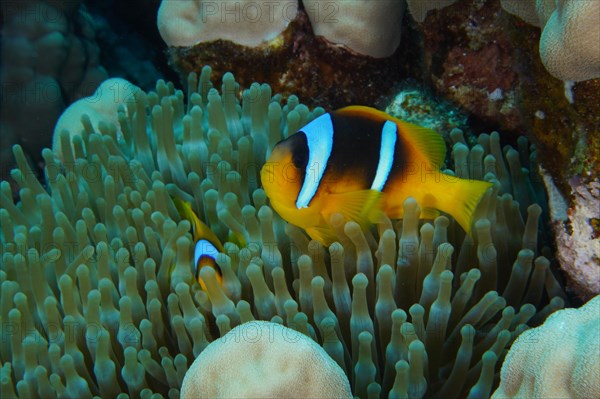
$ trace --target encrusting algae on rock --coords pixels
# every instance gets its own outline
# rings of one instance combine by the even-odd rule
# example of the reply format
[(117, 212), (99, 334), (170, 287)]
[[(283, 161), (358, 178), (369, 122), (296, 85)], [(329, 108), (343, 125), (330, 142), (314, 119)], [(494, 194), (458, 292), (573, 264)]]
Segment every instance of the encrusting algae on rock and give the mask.
[[(160, 80), (154, 92), (135, 91), (132, 101), (116, 109), (120, 130), (108, 123), (96, 130), (83, 115), (81, 131), (59, 132), (61, 160), (49, 149), (44, 150), (46, 183), (40, 184), (31, 173), (19, 146), (13, 148), (19, 166), (10, 174), (20, 187), (19, 202), (13, 202), (8, 181), (0, 184), (2, 249), (0, 320), (5, 327), (0, 345), (2, 397), (104, 397), (177, 398), (187, 369), (209, 344), (242, 323), (258, 319), (282, 324), (316, 340), (346, 374), (356, 397), (489, 397), (507, 347), (520, 333), (565, 305), (564, 296), (550, 269), (550, 262), (537, 233), (541, 209), (536, 197), (535, 156), (526, 143), (502, 152), (497, 133), (479, 136), (479, 144), (469, 148), (459, 133), (454, 134), (453, 160), (457, 177), (490, 180), (494, 189), (485, 195), (470, 238), (446, 216), (419, 223), (419, 206), (411, 197), (404, 202), (404, 219), (398, 222), (385, 219), (369, 232), (333, 213), (330, 221), (340, 241), (327, 248), (305, 236), (301, 229), (284, 223), (270, 207), (257, 175), (275, 143), (325, 112), (320, 107), (311, 111), (293, 96), (285, 103), (265, 85), (256, 84), (242, 91), (230, 73), (224, 76), (220, 94), (210, 83), (210, 68), (205, 67), (199, 77), (190, 74), (187, 95)], [(193, 243), (189, 221), (181, 218), (171, 196), (185, 200), (224, 244), (225, 252), (215, 259), (224, 277), (219, 285), (212, 267), (200, 270), (207, 289), (202, 291), (192, 275)], [(231, 232), (244, 237), (244, 248), (227, 241)], [(265, 370), (267, 377), (277, 370)]]

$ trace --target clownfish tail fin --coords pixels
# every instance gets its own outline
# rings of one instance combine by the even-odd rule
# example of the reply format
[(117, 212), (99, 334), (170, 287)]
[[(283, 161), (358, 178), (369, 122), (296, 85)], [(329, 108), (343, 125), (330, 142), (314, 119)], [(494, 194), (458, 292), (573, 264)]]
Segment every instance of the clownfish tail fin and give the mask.
[(441, 174), (443, 178), (439, 182), (432, 183), (432, 192), (436, 202), (435, 208), (439, 209), (451, 215), (463, 229), (467, 234), (471, 234), (472, 225), (475, 212), (485, 193), (492, 187), (492, 183), (483, 181), (462, 179), (444, 174)]
[(449, 203), (447, 212), (454, 217), (460, 226), (464, 229), (466, 233), (470, 235), (473, 226), (475, 213), (480, 202), (486, 192), (493, 185), (487, 181), (459, 179), (454, 184), (453, 196), (454, 200)]

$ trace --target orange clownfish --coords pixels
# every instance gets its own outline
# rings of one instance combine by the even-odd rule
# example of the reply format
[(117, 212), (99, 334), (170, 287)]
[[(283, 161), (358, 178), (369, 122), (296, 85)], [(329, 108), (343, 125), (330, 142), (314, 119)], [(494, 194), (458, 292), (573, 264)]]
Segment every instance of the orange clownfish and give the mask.
[(273, 207), (285, 220), (304, 229), (310, 237), (328, 245), (337, 240), (337, 236), (329, 224), (330, 216), (337, 212), (365, 227), (382, 213), (393, 219), (403, 218), (403, 201), (410, 197), (415, 198), (422, 210), (421, 217), (432, 217), (440, 210), (451, 215), (466, 232), (470, 232), (473, 214), (484, 193), (493, 184), (483, 181), (467, 180), (444, 174), (439, 170), (446, 156), (446, 147), (443, 138), (434, 131), (396, 119), (381, 111), (363, 106), (351, 106), (319, 116), (294, 134), (276, 144), (267, 162), (261, 170), (262, 185)]
[(206, 287), (200, 276), (200, 270), (204, 267), (210, 267), (214, 269), (216, 273), (217, 280), (221, 285), (222, 279), (221, 271), (216, 262), (216, 258), (219, 253), (224, 253), (225, 251), (223, 246), (217, 237), (206, 224), (202, 222), (192, 209), (191, 204), (173, 196), (174, 203), (181, 217), (186, 219), (190, 222), (192, 230), (192, 234), (194, 242), (194, 262), (193, 271), (196, 279), (199, 283), (202, 289), (206, 292)]

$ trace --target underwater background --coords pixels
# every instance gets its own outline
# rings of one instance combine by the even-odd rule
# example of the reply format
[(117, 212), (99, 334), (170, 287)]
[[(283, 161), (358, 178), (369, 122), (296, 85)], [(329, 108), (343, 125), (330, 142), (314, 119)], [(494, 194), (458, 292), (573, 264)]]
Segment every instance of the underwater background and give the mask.
[[(129, 0), (125, 2), (64, 0), (2, 0), (1, 30), (0, 178), (0, 390), (2, 398), (159, 398), (226, 397), (493, 398), (600, 397), (600, 89), (600, 2), (596, 0), (386, 0), (277, 1)], [(366, 105), (441, 134), (448, 150), (442, 172), (461, 178), (492, 183), (476, 210), (469, 235), (448, 214), (430, 215), (412, 197), (403, 202), (403, 219), (383, 218), (368, 229), (336, 213), (328, 221), (339, 239), (327, 247), (275, 213), (259, 176), (275, 145), (318, 117), (347, 105)], [(212, 267), (196, 272), (195, 250), (198, 239), (195, 221), (180, 211), (182, 200), (222, 245)], [(260, 340), (278, 334), (286, 339)]]

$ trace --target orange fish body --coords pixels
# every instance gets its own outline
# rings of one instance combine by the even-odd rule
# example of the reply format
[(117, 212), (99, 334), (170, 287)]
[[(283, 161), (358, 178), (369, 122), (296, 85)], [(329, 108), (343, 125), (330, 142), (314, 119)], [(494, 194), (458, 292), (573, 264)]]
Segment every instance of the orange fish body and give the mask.
[(492, 183), (461, 179), (443, 173), (439, 170), (445, 160), (446, 148), (443, 138), (434, 131), (401, 121), (373, 108), (361, 106), (351, 106), (318, 117), (297, 132), (276, 145), (261, 172), (261, 181), (272, 206), (285, 220), (306, 230), (310, 237), (328, 245), (338, 238), (329, 224), (330, 216), (338, 212), (364, 226), (374, 221), (381, 212), (393, 219), (403, 217), (403, 202), (409, 197), (415, 198), (422, 209), (421, 217), (433, 217), (437, 209), (452, 215), (466, 232), (470, 232), (473, 213), (483, 195)]
[(215, 271), (217, 280), (221, 285), (222, 279), (221, 272), (216, 262), (216, 256), (220, 253), (225, 253), (224, 248), (220, 241), (205, 223), (202, 222), (192, 209), (190, 204), (174, 197), (173, 200), (176, 207), (182, 218), (186, 219), (190, 222), (192, 229), (192, 234), (194, 242), (194, 264), (193, 269), (195, 277), (202, 289), (206, 291), (206, 287), (204, 282), (200, 277), (200, 270), (204, 267), (212, 267)]

